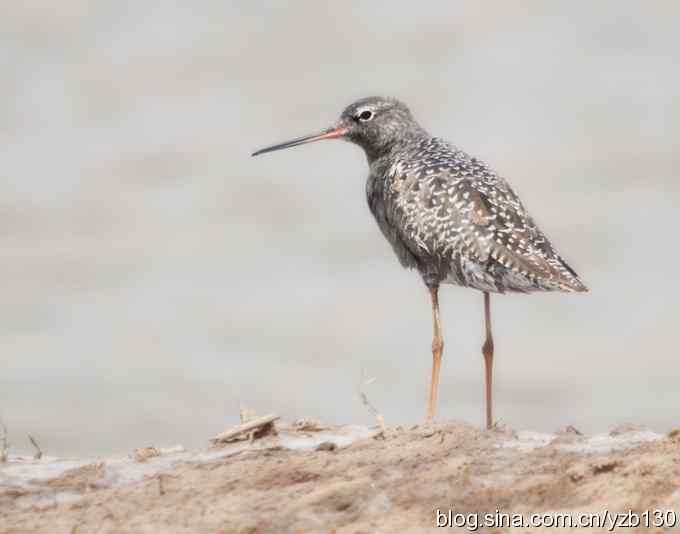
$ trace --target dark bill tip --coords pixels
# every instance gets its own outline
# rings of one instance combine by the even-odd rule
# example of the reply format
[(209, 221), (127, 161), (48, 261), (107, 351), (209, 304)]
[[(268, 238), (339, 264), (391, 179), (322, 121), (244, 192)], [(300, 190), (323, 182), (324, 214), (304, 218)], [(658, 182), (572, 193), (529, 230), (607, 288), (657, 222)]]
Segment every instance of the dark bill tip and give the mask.
[(257, 156), (261, 154), (284, 149), (304, 144), (327, 139), (335, 139), (344, 136), (347, 132), (347, 128), (332, 128), (324, 131), (319, 134), (312, 135), (298, 138), (282, 143), (270, 146), (253, 152), (251, 156)]

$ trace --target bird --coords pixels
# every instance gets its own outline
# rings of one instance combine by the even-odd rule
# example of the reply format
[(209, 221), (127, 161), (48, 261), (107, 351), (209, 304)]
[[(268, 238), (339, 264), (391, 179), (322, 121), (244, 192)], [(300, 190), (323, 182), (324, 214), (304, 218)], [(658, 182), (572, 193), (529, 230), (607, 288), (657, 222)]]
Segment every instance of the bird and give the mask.
[(491, 294), (546, 292), (587, 292), (588, 288), (576, 273), (557, 252), (546, 236), (538, 227), (506, 179), (481, 160), (442, 138), (431, 136), (415, 119), (407, 106), (396, 98), (376, 96), (358, 100), (346, 107), (335, 124), (323, 131), (257, 150), (252, 156), (323, 140), (343, 139), (363, 148), (369, 169), (366, 187), (368, 206), (378, 225), (403, 267), (418, 271), (430, 295), (433, 327), (431, 350), (433, 358), (425, 423), (432, 423), (436, 415), (440, 372), (444, 343), (439, 303), (439, 289), (441, 284), (451, 284), (478, 290), (483, 294), (485, 338), (481, 350), (484, 362), (486, 429), (494, 428), (493, 375), (494, 345), (491, 317)]

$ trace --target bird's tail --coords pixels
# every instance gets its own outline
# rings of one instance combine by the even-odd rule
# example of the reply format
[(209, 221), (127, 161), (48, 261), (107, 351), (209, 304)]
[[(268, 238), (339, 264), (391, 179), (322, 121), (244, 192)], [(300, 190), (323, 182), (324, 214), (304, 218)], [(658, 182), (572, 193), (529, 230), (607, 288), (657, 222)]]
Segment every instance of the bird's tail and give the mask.
[(551, 265), (557, 272), (556, 282), (560, 290), (568, 292), (589, 292), (588, 288), (578, 275), (560, 256), (556, 256), (551, 264)]

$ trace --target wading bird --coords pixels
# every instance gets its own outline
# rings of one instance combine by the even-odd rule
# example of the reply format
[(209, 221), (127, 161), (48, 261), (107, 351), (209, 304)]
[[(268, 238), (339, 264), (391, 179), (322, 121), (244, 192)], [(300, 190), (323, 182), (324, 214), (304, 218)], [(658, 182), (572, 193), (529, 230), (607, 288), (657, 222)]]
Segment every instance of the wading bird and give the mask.
[(483, 291), (486, 338), (482, 348), (485, 365), (486, 426), (493, 426), (493, 368), (494, 346), (491, 324), (490, 293), (549, 291), (586, 292), (587, 288), (572, 268), (561, 258), (530, 216), (508, 183), (483, 162), (442, 139), (430, 136), (415, 120), (406, 105), (392, 98), (371, 97), (357, 101), (346, 108), (334, 126), (315, 135), (306, 136), (256, 151), (253, 156), (320, 140), (344, 139), (360, 146), (366, 154), (370, 171), (366, 185), (368, 205), (382, 232), (391, 245), (403, 267), (418, 270), (431, 295), (434, 330), (432, 345), (433, 362), (426, 422), (431, 422), (435, 416), (441, 360), (444, 344), (439, 311), (438, 290), (441, 283), (450, 283)]

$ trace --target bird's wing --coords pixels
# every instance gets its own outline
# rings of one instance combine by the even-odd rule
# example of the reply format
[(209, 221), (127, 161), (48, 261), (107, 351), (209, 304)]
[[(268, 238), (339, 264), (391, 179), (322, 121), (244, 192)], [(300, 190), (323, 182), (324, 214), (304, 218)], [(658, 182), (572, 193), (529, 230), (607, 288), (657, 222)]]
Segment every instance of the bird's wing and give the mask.
[(585, 287), (576, 274), (560, 257), (529, 215), (517, 195), (503, 178), (499, 176), (483, 162), (438, 139), (432, 139), (409, 159), (397, 162), (392, 168), (389, 184), (391, 215), (403, 241), (416, 253), (423, 253), (444, 261), (459, 253), (478, 264), (496, 263), (535, 282), (569, 291), (584, 291)]

